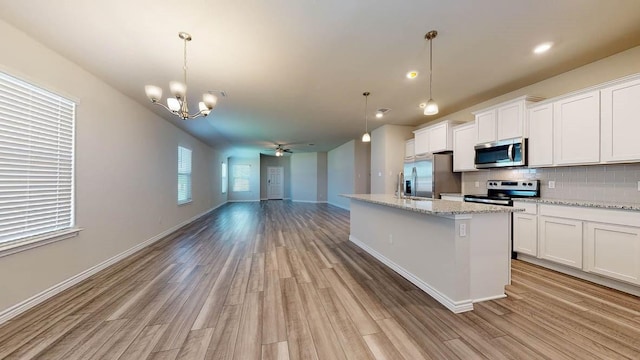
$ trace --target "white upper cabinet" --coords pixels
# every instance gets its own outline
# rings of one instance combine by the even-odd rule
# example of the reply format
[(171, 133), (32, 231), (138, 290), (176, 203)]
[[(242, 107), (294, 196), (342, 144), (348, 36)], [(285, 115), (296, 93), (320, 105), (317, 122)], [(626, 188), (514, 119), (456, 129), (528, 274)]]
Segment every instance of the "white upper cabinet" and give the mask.
[(526, 137), (525, 128), (525, 116), (524, 112), (525, 108), (525, 101), (518, 101), (516, 102), (502, 106), (497, 109), (497, 140), (500, 140), (518, 137)]
[(640, 79), (625, 82), (607, 87), (601, 90), (601, 158), (602, 162), (611, 162), (640, 161), (640, 142), (637, 137), (640, 133)]
[(527, 137), (528, 122), (527, 114), (525, 110), (527, 105), (540, 100), (542, 98), (524, 96), (513, 100), (499, 104), (488, 109), (485, 109), (478, 112), (474, 112), (477, 129), (477, 143), (491, 142), (519, 137)]
[(419, 155), (427, 153), (435, 153), (449, 151), (453, 151), (453, 142), (452, 127), (460, 122), (446, 120), (445, 121), (423, 128), (414, 131), (415, 137), (415, 155)]
[(409, 160), (414, 158), (415, 152), (414, 143), (415, 145), (415, 139), (410, 139), (405, 142), (405, 159)]
[(491, 142), (496, 141), (497, 137), (497, 133), (496, 110), (492, 109), (475, 115), (475, 120), (477, 131), (477, 138), (475, 143), (480, 143)]
[(554, 164), (559, 165), (591, 164), (600, 162), (600, 92), (596, 90), (560, 99), (554, 103), (553, 121), (554, 125)]
[(528, 111), (529, 123), (528, 158), (528, 163), (529, 167), (541, 167), (553, 165), (553, 103), (532, 106)]
[(460, 125), (453, 128), (453, 171), (457, 172), (466, 171), (477, 171), (474, 164), (475, 152), (474, 148), (477, 137), (476, 124), (472, 121), (471, 123)]

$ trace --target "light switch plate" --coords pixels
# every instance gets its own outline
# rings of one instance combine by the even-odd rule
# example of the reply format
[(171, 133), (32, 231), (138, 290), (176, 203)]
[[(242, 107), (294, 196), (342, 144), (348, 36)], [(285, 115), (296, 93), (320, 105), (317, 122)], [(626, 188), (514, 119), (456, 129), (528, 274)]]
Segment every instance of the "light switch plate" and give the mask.
[(549, 181), (548, 184), (548, 188), (550, 189), (554, 189), (556, 184), (555, 185), (555, 181)]
[(475, 187), (478, 188), (479, 186), (479, 181), (476, 181), (475, 183)]
[(637, 184), (638, 188), (638, 191), (640, 191), (640, 182), (639, 180)]

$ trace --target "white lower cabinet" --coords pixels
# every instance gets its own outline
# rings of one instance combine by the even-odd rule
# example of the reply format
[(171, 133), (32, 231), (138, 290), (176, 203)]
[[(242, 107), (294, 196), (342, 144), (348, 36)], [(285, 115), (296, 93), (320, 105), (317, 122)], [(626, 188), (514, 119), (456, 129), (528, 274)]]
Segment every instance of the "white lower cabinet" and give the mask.
[(640, 284), (640, 228), (635, 227), (595, 223), (586, 222), (585, 263), (585, 270), (594, 273), (615, 279), (636, 284)]
[(533, 256), (537, 256), (537, 216), (528, 214), (518, 213), (513, 213), (513, 251)]
[(583, 221), (569, 219), (544, 216), (539, 216), (539, 239), (539, 256), (540, 258), (577, 268), (582, 268), (583, 242)]

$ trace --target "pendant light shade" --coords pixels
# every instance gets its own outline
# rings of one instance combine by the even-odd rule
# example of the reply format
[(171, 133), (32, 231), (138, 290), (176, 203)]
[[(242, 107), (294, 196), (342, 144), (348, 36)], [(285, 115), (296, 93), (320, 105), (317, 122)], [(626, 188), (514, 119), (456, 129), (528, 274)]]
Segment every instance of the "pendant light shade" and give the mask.
[(430, 56), (429, 63), (429, 99), (424, 109), (424, 115), (436, 115), (439, 111), (437, 103), (433, 100), (432, 95), (432, 63), (433, 65), (432, 58), (433, 53), (432, 48), (432, 40), (437, 36), (438, 32), (434, 30), (432, 30), (425, 35), (425, 39), (429, 41), (430, 50), (429, 51)]
[(363, 95), (365, 98), (365, 109), (364, 113), (365, 117), (365, 132), (362, 137), (362, 142), (366, 143), (371, 141), (371, 137), (368, 131), (368, 121), (367, 114), (368, 96), (371, 94), (368, 92), (364, 92)]
[(437, 103), (432, 99), (429, 99), (429, 100), (426, 104), (424, 111), (424, 115), (434, 115), (438, 113), (439, 111)]

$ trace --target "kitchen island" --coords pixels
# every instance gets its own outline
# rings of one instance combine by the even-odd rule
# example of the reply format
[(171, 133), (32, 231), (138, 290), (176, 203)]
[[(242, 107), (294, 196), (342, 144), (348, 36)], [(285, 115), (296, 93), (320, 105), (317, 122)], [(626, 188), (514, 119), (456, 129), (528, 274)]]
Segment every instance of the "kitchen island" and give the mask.
[(413, 199), (399, 199), (392, 195), (382, 194), (342, 195), (351, 199), (350, 241), (358, 246), (397, 272), (455, 313), (473, 310), (473, 303), (493, 299), (505, 297), (504, 288), (510, 281), (510, 213), (521, 209), (499, 206), (441, 200)]

